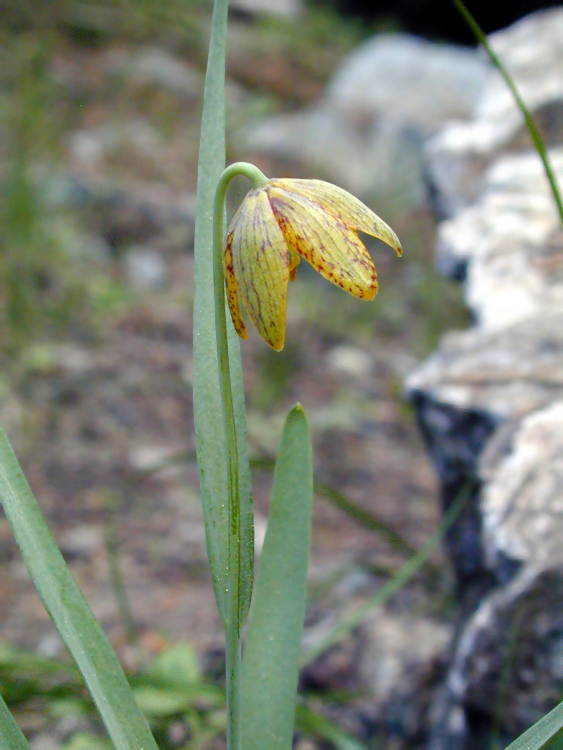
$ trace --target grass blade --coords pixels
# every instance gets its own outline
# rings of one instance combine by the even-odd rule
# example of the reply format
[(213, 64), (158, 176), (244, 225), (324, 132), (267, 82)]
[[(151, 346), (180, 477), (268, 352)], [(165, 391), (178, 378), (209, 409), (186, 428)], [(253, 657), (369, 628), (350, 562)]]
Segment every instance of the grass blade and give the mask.
[[(224, 100), (225, 58), (228, 0), (215, 0), (204, 96), (198, 170), (194, 259), (194, 320), (193, 353), (194, 413), (201, 495), (206, 529), (207, 549), (217, 604), (225, 625), (227, 617), (228, 555), (227, 455), (216, 346), (213, 271), (213, 211), (215, 191), (225, 165), (225, 121)], [(243, 382), (238, 338), (228, 318), (229, 349), (239, 465), (239, 486), (241, 502), (242, 550), (244, 614), (248, 612), (250, 602), (253, 566), (253, 537), (250, 474), (247, 456)]]
[(511, 93), (524, 118), (526, 126), (531, 137), (535, 148), (542, 162), (559, 214), (563, 225), (563, 204), (556, 177), (549, 161), (546, 148), (538, 128), (532, 115), (519, 93), (512, 78), (496, 54), (492, 49), (485, 34), (473, 16), (461, 0), (453, 0), (454, 4), (464, 18), (478, 40), (486, 50), (493, 65), (498, 69)]
[(298, 729), (308, 734), (327, 740), (339, 750), (366, 750), (365, 746), (354, 738), (342, 731), (333, 723), (320, 714), (314, 712), (305, 705), (297, 705), (296, 712), (296, 722)]
[(466, 484), (460, 492), (445, 514), (437, 531), (425, 542), (420, 551), (409, 560), (399, 571), (396, 576), (385, 585), (363, 604), (351, 612), (327, 634), (305, 652), (301, 660), (301, 666), (305, 666), (313, 661), (323, 653), (343, 639), (359, 626), (372, 610), (384, 604), (420, 570), (437, 547), (448, 530), (458, 517), (469, 497), (471, 489), (471, 484)]
[(0, 750), (30, 750), (30, 746), (18, 726), (0, 694)]
[(554, 749), (563, 747), (563, 738), (560, 733), (563, 731), (563, 703), (561, 703), (550, 712), (543, 717), (535, 724), (507, 747), (506, 750), (540, 750), (548, 747)]
[(290, 750), (292, 744), (299, 659), (306, 601), (306, 583), (310, 541), (313, 491), (312, 450), (308, 426), (302, 407), (298, 405), (289, 413), (284, 429), (274, 477), (271, 508), (254, 597), (253, 606), (243, 658), (242, 693), (242, 733), (244, 750)]
[(77, 664), (117, 750), (158, 750), (144, 717), (137, 705), (117, 658), (70, 572), (51, 534), (14, 454), (4, 431), (0, 427), (0, 498), (29, 573), (45, 606), (61, 637)]

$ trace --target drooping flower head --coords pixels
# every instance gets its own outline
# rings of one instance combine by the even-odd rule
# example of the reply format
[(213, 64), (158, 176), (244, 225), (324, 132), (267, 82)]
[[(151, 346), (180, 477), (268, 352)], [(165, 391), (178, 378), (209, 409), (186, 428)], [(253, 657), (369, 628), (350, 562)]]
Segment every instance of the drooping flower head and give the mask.
[(345, 190), (320, 180), (274, 179), (248, 193), (233, 219), (226, 235), (224, 251), (224, 269), (229, 307), (235, 329), (242, 338), (248, 338), (241, 314), (239, 297), (260, 335), (273, 349), (280, 351), (284, 344), (288, 281), (294, 280), (301, 256), (328, 280), (360, 299), (372, 300), (377, 292), (378, 286), (376, 269), (368, 252), (358, 237), (358, 230), (379, 239), (395, 249), (399, 256), (403, 251), (394, 231), (364, 204)]

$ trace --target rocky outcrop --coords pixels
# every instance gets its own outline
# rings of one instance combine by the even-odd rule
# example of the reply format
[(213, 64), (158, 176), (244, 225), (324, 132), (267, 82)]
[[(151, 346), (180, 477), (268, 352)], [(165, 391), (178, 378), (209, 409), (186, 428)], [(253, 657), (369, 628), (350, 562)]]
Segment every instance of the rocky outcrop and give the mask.
[(469, 116), (492, 71), (489, 62), (473, 50), (431, 43), (407, 34), (379, 34), (364, 43), (344, 60), (320, 100), (308, 108), (293, 114), (266, 118), (245, 129), (241, 136), (247, 150), (294, 164), (305, 165), (364, 199), (371, 198), (389, 201), (390, 196), (402, 204), (419, 205), (424, 202), (422, 148), (426, 139), (452, 118)]
[[(527, 151), (530, 147), (530, 139), (521, 114), (512, 94), (498, 73), (488, 78), (482, 95), (476, 105), (473, 119), (451, 122), (426, 145), (428, 171), (436, 194), (438, 209), (444, 218), (453, 215), (476, 200), (482, 191), (484, 174), (490, 165), (500, 154)], [(508, 70), (528, 108), (532, 111), (549, 147), (563, 142), (563, 13), (559, 10), (548, 10), (529, 16), (505, 30), (491, 35), (489, 43)]]
[[(439, 226), (436, 261), (441, 272), (465, 283), (466, 299), (476, 318), (473, 329), (447, 334), (435, 354), (408, 379), (407, 388), (439, 473), (445, 509), (465, 490), (468, 498), (460, 518), (449, 533), (448, 548), (456, 572), (461, 604), (460, 625), (446, 684), (434, 711), (433, 750), (449, 747), (488, 747), (493, 737), (506, 744), (559, 702), (563, 686), (563, 273), (563, 230), (540, 160), (527, 146), (522, 121), (508, 91), (492, 78), (478, 103), (473, 121), (449, 125), (428, 145), (429, 173), (439, 211), (450, 217)], [(493, 46), (514, 77), (524, 97), (546, 127), (551, 162), (562, 186), (563, 176), (563, 98), (563, 10), (556, 10), (535, 15), (492, 37)]]

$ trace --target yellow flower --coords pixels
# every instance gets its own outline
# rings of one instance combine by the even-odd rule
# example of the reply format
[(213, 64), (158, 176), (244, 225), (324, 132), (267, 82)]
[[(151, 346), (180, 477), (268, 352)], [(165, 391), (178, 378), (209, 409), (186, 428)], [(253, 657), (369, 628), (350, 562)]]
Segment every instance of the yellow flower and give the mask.
[(273, 179), (248, 193), (233, 219), (226, 236), (224, 251), (224, 268), (228, 302), (234, 326), (240, 337), (247, 338), (239, 303), (239, 295), (251, 320), (264, 340), (278, 352), (284, 346), (288, 281), (294, 280), (301, 255), (328, 280), (360, 299), (372, 300), (378, 289), (376, 269), (369, 254), (357, 235), (358, 230), (380, 239), (395, 249), (399, 256), (402, 252), (400, 242), (392, 229), (360, 201), (344, 190), (326, 182), (317, 180)]

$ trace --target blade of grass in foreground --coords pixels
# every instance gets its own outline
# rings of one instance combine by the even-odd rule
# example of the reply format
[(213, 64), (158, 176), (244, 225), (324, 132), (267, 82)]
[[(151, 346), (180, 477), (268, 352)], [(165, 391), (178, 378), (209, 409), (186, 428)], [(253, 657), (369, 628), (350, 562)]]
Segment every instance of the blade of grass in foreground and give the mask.
[(30, 747), (23, 734), (19, 728), (0, 694), (0, 750), (30, 750)]
[(4, 431), (0, 427), (0, 498), (29, 573), (45, 606), (61, 637), (77, 664), (117, 750), (158, 750), (144, 717), (137, 705), (117, 658), (68, 568), (51, 534), (14, 454)]
[[(215, 326), (215, 311), (213, 277), (213, 209), (216, 188), (225, 166), (225, 121), (224, 100), (225, 58), (228, 0), (215, 0), (205, 86), (198, 169), (194, 262), (193, 399), (201, 496), (204, 514), (208, 554), (217, 604), (225, 626), (227, 618), (228, 556), (227, 456), (223, 410), (219, 380)], [(236, 424), (242, 535), (241, 548), (243, 578), (241, 589), (243, 622), (249, 608), (253, 575), (253, 530), (250, 473), (247, 456), (243, 382), (238, 338), (228, 315), (229, 352), (232, 389)]]
[(506, 750), (541, 750), (544, 748), (550, 748), (550, 750), (559, 750), (563, 745), (563, 738), (560, 733), (563, 731), (563, 703), (561, 703), (547, 714), (506, 748)]
[(296, 722), (298, 729), (323, 739), (327, 740), (339, 750), (365, 750), (365, 746), (354, 738), (348, 735), (341, 730), (333, 723), (328, 720), (323, 716), (310, 710), (307, 706), (298, 704), (296, 708)]
[(535, 148), (542, 162), (559, 214), (562, 224), (563, 222), (563, 204), (556, 177), (551, 166), (542, 137), (531, 113), (525, 104), (507, 70), (491, 47), (485, 34), (473, 16), (461, 0), (453, 0), (454, 4), (464, 18), (478, 40), (486, 50), (492, 63), (499, 71), (512, 94), (524, 118), (526, 126), (531, 137)]
[(449, 528), (453, 525), (468, 499), (471, 491), (471, 485), (467, 484), (460, 491), (457, 497), (446, 512), (438, 529), (425, 543), (419, 552), (410, 559), (399, 571), (396, 576), (385, 585), (369, 599), (346, 616), (328, 633), (304, 653), (299, 663), (302, 667), (310, 663), (330, 648), (342, 640), (361, 624), (372, 610), (383, 605), (420, 570), (437, 547)]
[(298, 405), (289, 413), (284, 429), (274, 476), (271, 507), (256, 585), (251, 616), (243, 659), (242, 692), (242, 747), (246, 750), (290, 750), (292, 743), (298, 670), (306, 601), (306, 584), (310, 542), (313, 492), (312, 449), (307, 422), (302, 407)]

